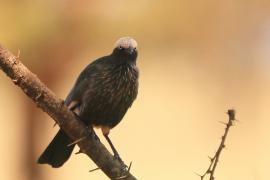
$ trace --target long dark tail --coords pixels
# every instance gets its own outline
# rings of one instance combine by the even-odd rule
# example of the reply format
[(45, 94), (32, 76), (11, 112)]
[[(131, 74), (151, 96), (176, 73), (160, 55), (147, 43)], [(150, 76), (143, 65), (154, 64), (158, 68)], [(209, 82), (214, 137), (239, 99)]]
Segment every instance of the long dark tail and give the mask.
[(69, 158), (75, 146), (76, 145), (68, 146), (72, 141), (65, 133), (63, 130), (59, 130), (57, 134), (39, 158), (38, 161), (38, 163), (43, 164), (48, 164), (55, 168), (57, 168), (63, 165)]

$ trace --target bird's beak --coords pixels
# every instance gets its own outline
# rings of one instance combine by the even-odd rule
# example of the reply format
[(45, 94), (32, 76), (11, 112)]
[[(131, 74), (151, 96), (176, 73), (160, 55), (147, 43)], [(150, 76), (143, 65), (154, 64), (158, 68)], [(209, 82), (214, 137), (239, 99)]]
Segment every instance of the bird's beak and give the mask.
[(127, 48), (126, 51), (128, 54), (133, 54), (135, 50), (134, 48)]

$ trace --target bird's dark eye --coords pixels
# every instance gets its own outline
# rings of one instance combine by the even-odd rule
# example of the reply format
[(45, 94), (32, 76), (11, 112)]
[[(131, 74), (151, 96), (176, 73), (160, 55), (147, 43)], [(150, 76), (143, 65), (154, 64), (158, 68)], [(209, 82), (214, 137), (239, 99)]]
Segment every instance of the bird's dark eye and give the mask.
[(124, 48), (121, 46), (119, 46), (120, 51), (122, 49)]

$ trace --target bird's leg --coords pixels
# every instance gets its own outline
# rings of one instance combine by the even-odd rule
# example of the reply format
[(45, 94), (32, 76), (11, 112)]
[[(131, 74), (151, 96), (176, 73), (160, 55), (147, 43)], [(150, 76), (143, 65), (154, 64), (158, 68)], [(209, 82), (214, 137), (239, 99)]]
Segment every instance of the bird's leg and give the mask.
[(109, 134), (106, 134), (104, 135), (111, 148), (113, 152), (115, 157), (118, 159), (120, 159), (122, 161), (119, 155), (119, 154), (113, 144), (108, 135)]
[(126, 166), (122, 159), (121, 159), (119, 154), (115, 147), (114, 146), (108, 135), (109, 134), (104, 134), (105, 139), (106, 139), (110, 146), (114, 154), (114, 156), (120, 163), (122, 167), (123, 165), (123, 168), (126, 168)]
[(107, 141), (109, 144), (113, 152), (115, 158), (118, 159), (118, 160), (123, 168), (125, 169), (127, 167), (123, 161), (120, 157), (119, 153), (118, 152), (114, 146), (112, 142), (109, 137), (110, 128), (105, 126), (106, 127), (103, 127), (101, 128), (104, 136)]

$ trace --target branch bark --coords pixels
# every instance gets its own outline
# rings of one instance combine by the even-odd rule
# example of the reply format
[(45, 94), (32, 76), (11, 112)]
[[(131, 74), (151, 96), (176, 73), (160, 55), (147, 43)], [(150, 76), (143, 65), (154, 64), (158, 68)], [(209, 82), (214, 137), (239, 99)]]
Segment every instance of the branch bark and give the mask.
[(74, 140), (82, 139), (82, 137), (87, 137), (77, 143), (80, 148), (80, 152), (84, 153), (93, 160), (100, 169), (111, 179), (135, 180), (136, 178), (127, 170), (123, 170), (121, 165), (112, 155), (105, 147), (101, 142), (92, 136), (89, 136), (90, 129), (86, 127), (83, 123), (76, 119), (73, 113), (64, 105), (64, 101), (59, 98), (38, 79), (38, 77), (29, 70), (19, 61), (19, 57), (14, 56), (14, 55), (2, 46), (0, 44), (0, 68), (10, 77), (14, 84), (20, 87), (27, 96), (31, 98), (34, 102), (40, 108), (45, 112), (66, 132), (68, 136)]

